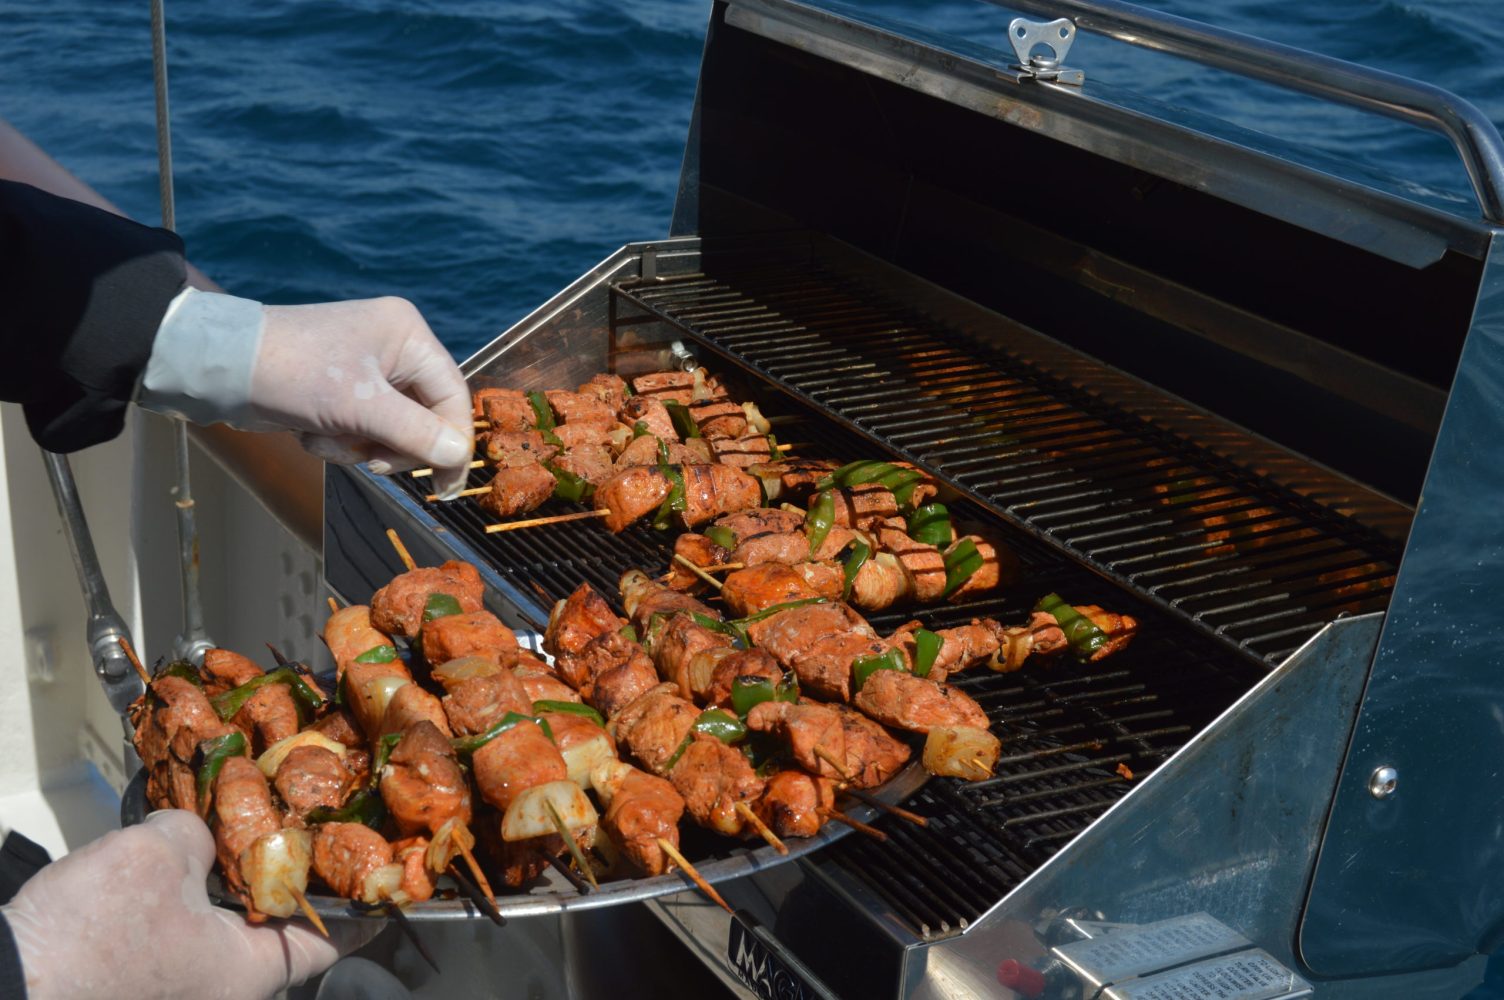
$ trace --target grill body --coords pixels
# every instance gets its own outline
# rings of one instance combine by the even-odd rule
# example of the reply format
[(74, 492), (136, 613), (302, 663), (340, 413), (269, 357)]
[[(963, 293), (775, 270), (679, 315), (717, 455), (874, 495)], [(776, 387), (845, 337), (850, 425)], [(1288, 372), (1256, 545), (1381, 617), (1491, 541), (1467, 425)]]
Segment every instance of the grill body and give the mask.
[[(1061, 945), (1091, 932), (1208, 913), (1328, 997), (1458, 997), (1475, 981), (1501, 921), (1499, 736), (1496, 616), (1487, 599), (1504, 587), (1493, 501), (1504, 478), (1485, 452), (1504, 435), (1504, 282), (1490, 256), (1499, 231), (1328, 173), (1271, 143), (1105, 87), (1020, 81), (999, 52), (843, 11), (778, 0), (714, 6), (671, 238), (625, 246), (465, 363), (473, 385), (570, 386), (605, 368), (625, 374), (699, 362), (735, 380), (823, 455), (900, 457), (929, 469), (956, 491), (955, 510), (1013, 548), (1024, 567), (1021, 584), (972, 604), (920, 614), (932, 627), (1021, 615), (1047, 591), (1138, 615), (1144, 630), (1127, 653), (1096, 668), (1061, 665), (962, 679), (1006, 742), (997, 776), (976, 786), (933, 780), (907, 802), (931, 820), (924, 830), (881, 818), (886, 845), (847, 836), (784, 864), (735, 850), (711, 864), (737, 920), (666, 883), (622, 889), (620, 899), (641, 899), (730, 985), (748, 996), (1005, 997), (997, 966), (1007, 958), (1052, 970)], [(326, 573), (336, 590), (359, 601), (400, 569), (380, 530), (395, 525), (421, 562), (460, 557), (482, 564), (495, 610), (516, 627), (541, 631), (549, 606), (585, 579), (609, 595), (622, 569), (663, 565), (669, 542), (645, 528), (613, 537), (589, 522), (489, 537), (476, 507), (429, 505), (412, 484), (331, 468), (326, 493)], [(1382, 767), (1400, 775), (1393, 795), (1369, 791)], [(1080, 995), (1070, 977), (1049, 981), (1059, 997)], [(881, 630), (908, 616), (874, 615)]]

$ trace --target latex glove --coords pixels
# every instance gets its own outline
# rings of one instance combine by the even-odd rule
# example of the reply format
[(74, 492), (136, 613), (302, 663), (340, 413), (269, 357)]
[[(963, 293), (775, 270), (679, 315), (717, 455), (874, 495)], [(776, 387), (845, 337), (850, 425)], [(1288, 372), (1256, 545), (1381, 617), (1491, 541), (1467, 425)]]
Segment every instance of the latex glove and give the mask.
[(305, 447), (319, 458), (340, 463), (366, 462), (378, 475), (432, 465), (436, 492), (448, 497), (463, 487), (474, 448), (470, 395), (462, 374), (415, 307), (404, 299), (389, 297), (298, 306), (266, 306), (238, 297), (187, 289), (172, 302), (161, 325), (137, 395), (142, 406), (201, 423), (223, 422), (246, 430), (291, 430), (300, 433)]
[(3, 909), (19, 949), (30, 1000), (66, 997), (265, 998), (328, 968), (339, 956), (364, 944), (382, 927), (379, 920), (331, 921), (329, 941), (300, 921), (276, 921), (250, 926), (238, 914), (210, 903), (204, 881), (216, 854), (209, 829), (191, 812), (172, 810), (151, 813), (143, 824), (111, 833), (40, 870)]

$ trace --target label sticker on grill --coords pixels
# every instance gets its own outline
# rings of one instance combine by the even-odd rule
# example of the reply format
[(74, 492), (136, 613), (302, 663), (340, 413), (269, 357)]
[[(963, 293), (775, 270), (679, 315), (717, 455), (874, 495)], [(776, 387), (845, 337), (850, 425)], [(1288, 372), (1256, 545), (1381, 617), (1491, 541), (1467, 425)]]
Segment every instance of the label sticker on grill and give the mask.
[(1102, 994), (1103, 1000), (1291, 1000), (1312, 995), (1312, 986), (1262, 950), (1251, 950), (1215, 959), (1111, 987)]
[(1252, 941), (1204, 912), (1168, 919), (1061, 946), (1054, 951), (1062, 961), (1094, 986), (1143, 975), (1197, 959), (1252, 945)]
[(762, 1000), (817, 1000), (822, 995), (790, 968), (776, 955), (739, 919), (731, 919), (727, 956), (731, 968), (739, 980)]

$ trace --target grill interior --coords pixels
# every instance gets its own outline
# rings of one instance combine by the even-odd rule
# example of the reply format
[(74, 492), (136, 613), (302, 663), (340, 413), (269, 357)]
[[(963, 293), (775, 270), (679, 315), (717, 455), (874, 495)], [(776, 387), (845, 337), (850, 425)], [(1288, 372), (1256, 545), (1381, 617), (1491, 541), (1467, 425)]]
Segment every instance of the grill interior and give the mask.
[[(887, 843), (849, 836), (819, 856), (874, 893), (920, 939), (956, 934), (997, 902), (1326, 622), (1340, 615), (1385, 608), (1409, 512), (1076, 354), (1040, 343), (1009, 344), (951, 316), (915, 308), (918, 298), (872, 272), (757, 252), (718, 267), (707, 254), (696, 273), (626, 280), (610, 288), (608, 359), (617, 371), (639, 371), (643, 347), (685, 338), (708, 348), (730, 365), (706, 359), (740, 397), (792, 421), (777, 432), (803, 455), (851, 458), (895, 454), (926, 467), (964, 492), (949, 504), (958, 520), (1013, 548), (1023, 568), (1018, 584), (961, 606), (892, 611), (868, 616), (884, 632), (915, 616), (942, 628), (983, 616), (1022, 622), (1039, 596), (1054, 591), (1073, 603), (1096, 603), (1140, 618), (1141, 634), (1126, 652), (1096, 667), (1061, 658), (1006, 675), (978, 671), (955, 680), (985, 708), (1004, 747), (995, 776), (981, 784), (934, 778), (906, 804), (931, 819), (925, 829), (883, 816)], [(639, 525), (615, 537), (593, 520), (488, 536), (489, 516), (471, 501), (424, 505), (440, 524), (461, 536), (545, 610), (585, 580), (609, 597), (629, 567), (657, 572), (669, 562), (673, 537)], [(553, 500), (538, 515), (585, 509)], [(421, 503), (426, 483), (408, 479), (405, 487)], [(470, 485), (484, 485), (491, 472), (476, 470)]]

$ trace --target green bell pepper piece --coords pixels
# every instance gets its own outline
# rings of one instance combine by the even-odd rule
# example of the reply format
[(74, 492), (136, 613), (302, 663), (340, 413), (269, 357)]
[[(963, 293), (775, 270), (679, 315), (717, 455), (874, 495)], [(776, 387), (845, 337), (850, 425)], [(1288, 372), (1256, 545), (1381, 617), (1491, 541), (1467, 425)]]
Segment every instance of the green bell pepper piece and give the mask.
[(536, 715), (540, 715), (545, 712), (553, 712), (578, 716), (586, 718), (604, 728), (605, 721), (598, 711), (587, 705), (575, 702), (554, 700), (538, 700), (533, 703), (533, 710)]
[(984, 560), (972, 539), (964, 538), (953, 549), (944, 555), (944, 564), (946, 572), (946, 580), (943, 596), (948, 597), (963, 585), (983, 565)]
[(398, 657), (398, 651), (392, 644), (381, 644), (355, 657), (355, 662), (366, 664), (390, 663)]
[(197, 770), (196, 777), (197, 800), (200, 815), (206, 814), (213, 785), (225, 762), (229, 757), (246, 755), (247, 745), (244, 733), (237, 731), (203, 741), (196, 747), (203, 760)]
[(915, 541), (941, 548), (948, 546), (952, 540), (952, 526), (948, 509), (944, 504), (932, 502), (915, 509), (907, 518), (908, 533)]
[(1051, 593), (1039, 601), (1034, 610), (1052, 614), (1075, 654), (1080, 660), (1087, 660), (1110, 642), (1109, 637), (1091, 620), (1077, 611), (1056, 594)]
[(873, 673), (879, 670), (895, 670), (907, 673), (905, 657), (899, 648), (890, 648), (883, 653), (856, 659), (852, 665), (852, 694), (858, 692)]
[(916, 645), (915, 656), (912, 672), (916, 677), (927, 677), (931, 670), (944, 644), (944, 637), (929, 630), (921, 628), (915, 631), (914, 636)]

